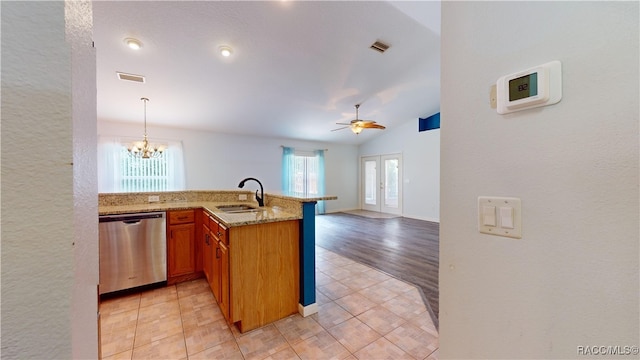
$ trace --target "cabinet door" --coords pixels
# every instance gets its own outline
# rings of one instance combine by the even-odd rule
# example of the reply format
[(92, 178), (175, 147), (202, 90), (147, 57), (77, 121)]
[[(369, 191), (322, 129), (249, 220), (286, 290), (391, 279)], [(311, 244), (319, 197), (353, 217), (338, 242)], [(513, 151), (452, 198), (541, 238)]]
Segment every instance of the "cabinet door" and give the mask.
[(213, 255), (212, 244), (213, 239), (211, 239), (210, 234), (209, 228), (203, 224), (202, 238), (203, 260), (203, 270), (206, 278), (209, 283), (212, 277), (212, 271), (211, 273), (213, 258), (212, 260)]
[(229, 258), (229, 250), (222, 240), (219, 242), (220, 256), (220, 298), (218, 302), (221, 310), (225, 318), (228, 322), (230, 318), (230, 309), (229, 305), (230, 295)]
[(170, 226), (170, 236), (168, 240), (168, 246), (167, 250), (168, 256), (168, 275), (171, 277), (193, 273), (195, 270), (195, 224), (190, 223)]
[(219, 243), (213, 233), (212, 231), (211, 238), (213, 251), (212, 272), (212, 278), (209, 284), (216, 300), (219, 304), (221, 299), (220, 292), (220, 280), (221, 282), (220, 271), (221, 255)]
[(203, 215), (204, 211), (201, 209), (197, 209), (195, 212), (195, 221), (194, 221), (196, 229), (195, 234), (195, 271), (196, 273), (204, 271), (203, 267), (204, 259), (204, 247), (205, 243), (203, 240), (203, 229), (201, 225), (205, 224), (203, 220)]

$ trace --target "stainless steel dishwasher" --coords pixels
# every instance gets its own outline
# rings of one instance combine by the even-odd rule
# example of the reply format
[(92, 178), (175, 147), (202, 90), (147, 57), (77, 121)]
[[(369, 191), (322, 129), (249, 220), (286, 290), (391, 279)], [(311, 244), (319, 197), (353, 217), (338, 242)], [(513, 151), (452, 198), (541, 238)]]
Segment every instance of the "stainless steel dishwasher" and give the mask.
[(100, 295), (112, 292), (160, 282), (167, 280), (166, 252), (166, 212), (160, 212), (147, 213), (99, 216), (99, 253)]

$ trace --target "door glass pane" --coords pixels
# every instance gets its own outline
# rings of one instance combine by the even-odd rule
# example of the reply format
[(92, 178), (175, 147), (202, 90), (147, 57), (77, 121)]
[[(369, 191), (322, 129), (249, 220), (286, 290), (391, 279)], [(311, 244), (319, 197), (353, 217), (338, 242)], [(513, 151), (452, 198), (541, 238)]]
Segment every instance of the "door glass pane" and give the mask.
[(294, 164), (293, 171), (294, 177), (293, 181), (295, 192), (306, 195), (318, 195), (318, 185), (319, 161), (317, 156), (302, 156), (294, 155)]
[(398, 159), (386, 159), (384, 162), (385, 177), (384, 196), (384, 202), (386, 207), (398, 208), (398, 195), (399, 190), (398, 177)]
[(371, 161), (367, 160), (365, 163), (365, 204), (370, 205), (375, 205), (377, 200), (377, 191), (376, 168), (376, 161)]

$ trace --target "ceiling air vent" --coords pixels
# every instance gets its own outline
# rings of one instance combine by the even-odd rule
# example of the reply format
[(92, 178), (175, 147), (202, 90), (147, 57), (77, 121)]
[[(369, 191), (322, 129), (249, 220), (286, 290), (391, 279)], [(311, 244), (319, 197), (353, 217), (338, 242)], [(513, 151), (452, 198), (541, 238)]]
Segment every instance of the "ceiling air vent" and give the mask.
[(384, 53), (390, 46), (379, 41), (375, 41), (370, 47), (372, 49), (377, 51), (381, 53)]
[(120, 80), (136, 82), (140, 83), (144, 83), (145, 81), (145, 77), (140, 75), (130, 74), (120, 72), (116, 72), (118, 77)]

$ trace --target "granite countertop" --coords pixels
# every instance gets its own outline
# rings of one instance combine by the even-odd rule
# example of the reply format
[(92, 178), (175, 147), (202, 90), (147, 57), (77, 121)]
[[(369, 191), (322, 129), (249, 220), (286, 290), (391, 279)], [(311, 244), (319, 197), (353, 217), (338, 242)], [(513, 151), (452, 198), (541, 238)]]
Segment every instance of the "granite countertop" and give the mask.
[[(258, 208), (257, 204), (249, 202), (200, 202), (178, 201), (176, 202), (160, 202), (154, 203), (125, 205), (99, 206), (99, 215), (108, 215), (162, 211), (182, 210), (202, 208), (214, 216), (226, 226), (230, 227), (291, 220), (298, 220), (303, 217), (291, 213), (278, 206), (266, 206)], [(231, 213), (220, 210), (217, 206), (232, 205), (248, 205), (257, 208), (258, 211), (253, 212)]]
[[(226, 226), (231, 227), (263, 223), (302, 219), (302, 203), (314, 203), (321, 200), (335, 200), (337, 196), (325, 195), (315, 195), (311, 196), (297, 193), (269, 192), (264, 194), (266, 206), (258, 208), (257, 202), (253, 200), (253, 195), (252, 191), (227, 190), (191, 190), (187, 191), (179, 191), (148, 193), (105, 193), (99, 194), (99, 215), (109, 215), (194, 209), (202, 208), (214, 216)], [(248, 205), (258, 209), (258, 211), (237, 213), (225, 212), (219, 209), (220, 205)], [(152, 202), (147, 202), (153, 197), (160, 201)], [(239, 200), (243, 196), (249, 200)]]
[(302, 202), (312, 202), (326, 200), (336, 200), (338, 196), (330, 195), (309, 195), (300, 193), (290, 192), (270, 192), (266, 195), (271, 196), (278, 197), (286, 199), (290, 199)]

